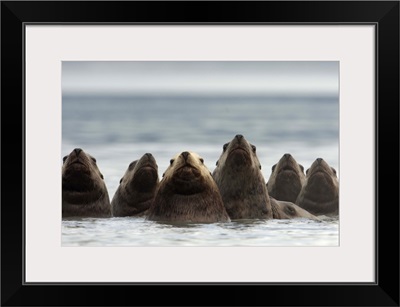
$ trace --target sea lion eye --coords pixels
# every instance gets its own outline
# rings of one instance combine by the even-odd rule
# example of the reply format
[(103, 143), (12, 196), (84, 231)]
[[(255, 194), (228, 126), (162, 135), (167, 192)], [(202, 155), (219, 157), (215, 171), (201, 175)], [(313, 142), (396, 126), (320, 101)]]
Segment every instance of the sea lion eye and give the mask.
[(97, 162), (95, 158), (91, 157), (92, 160), (95, 164)]
[(273, 173), (275, 169), (277, 164), (276, 164), (272, 166), (272, 171)]
[(229, 144), (230, 143), (227, 143), (223, 145), (223, 152), (225, 152)]
[(256, 146), (252, 145), (251, 146), (254, 153), (256, 152)]
[(162, 176), (163, 178), (165, 175), (165, 173), (163, 173)]
[(216, 166), (218, 166), (218, 161), (216, 161)]
[(204, 160), (205, 159), (201, 158), (199, 159), (202, 164), (204, 164)]
[(63, 159), (63, 163), (65, 163), (65, 162), (68, 157), (69, 156), (64, 156)]
[(170, 165), (172, 165), (174, 161), (174, 159), (171, 159), (170, 161)]
[(100, 172), (100, 176), (103, 180), (104, 178), (103, 174), (101, 174)]
[(261, 163), (259, 166), (260, 171), (262, 168)]
[(122, 177), (119, 182), (119, 184), (121, 184), (123, 179)]
[(304, 172), (304, 168), (300, 163), (299, 166), (302, 172)]
[(331, 168), (332, 170), (335, 175), (337, 174), (335, 169), (332, 167)]

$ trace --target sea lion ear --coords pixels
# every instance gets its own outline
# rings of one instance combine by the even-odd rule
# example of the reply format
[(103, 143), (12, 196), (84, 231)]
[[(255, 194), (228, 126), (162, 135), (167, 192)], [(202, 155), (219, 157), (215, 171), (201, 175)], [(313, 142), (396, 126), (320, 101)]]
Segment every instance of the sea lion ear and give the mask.
[(225, 152), (229, 144), (230, 143), (225, 143), (223, 146), (223, 152)]
[(162, 176), (163, 178), (165, 175), (165, 173), (163, 173)]
[(69, 155), (63, 157), (63, 163), (65, 163), (65, 162), (68, 157), (68, 156)]
[(332, 167), (331, 168), (332, 170), (335, 175), (337, 175), (337, 174), (336, 170)]
[(299, 166), (302, 172), (304, 173), (304, 168), (300, 163)]
[(259, 166), (260, 171), (262, 168), (261, 163)]
[(273, 165), (271, 170), (272, 170), (273, 173), (275, 169), (277, 164), (275, 164)]
[(100, 177), (104, 180), (104, 177), (102, 173), (100, 173)]
[(199, 159), (202, 164), (204, 164), (204, 160), (205, 159), (201, 158)]

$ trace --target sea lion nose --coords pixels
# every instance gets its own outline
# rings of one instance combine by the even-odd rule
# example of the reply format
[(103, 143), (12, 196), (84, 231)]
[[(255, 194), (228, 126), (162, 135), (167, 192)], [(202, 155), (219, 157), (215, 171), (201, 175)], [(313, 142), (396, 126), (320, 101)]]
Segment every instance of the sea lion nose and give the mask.
[(288, 159), (291, 157), (291, 154), (287, 153), (285, 153), (284, 156), (287, 160)]
[(79, 157), (79, 155), (82, 150), (81, 148), (75, 148), (74, 151), (77, 157), (78, 155)]
[(188, 160), (187, 159), (189, 155), (189, 152), (185, 151), (186, 152), (182, 152), (181, 155), (183, 156), (184, 160)]
[(241, 141), (242, 138), (243, 140), (243, 135), (239, 134), (238, 134), (234, 137), (239, 141)]
[(318, 158), (316, 159), (318, 163), (319, 165), (323, 159), (322, 158)]
[(144, 154), (149, 158), (153, 157), (152, 156), (152, 155), (153, 154), (149, 153)]

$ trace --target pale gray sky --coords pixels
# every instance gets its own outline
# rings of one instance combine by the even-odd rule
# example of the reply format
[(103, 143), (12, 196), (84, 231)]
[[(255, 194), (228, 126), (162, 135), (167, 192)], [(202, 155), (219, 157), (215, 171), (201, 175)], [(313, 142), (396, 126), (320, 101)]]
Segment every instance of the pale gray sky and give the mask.
[(339, 62), (253, 62), (249, 61), (243, 62), (205, 62), (199, 61), (185, 62), (73, 62), (64, 61), (62, 68), (62, 88), (64, 94), (119, 94), (123, 95), (132, 94), (151, 94), (155, 95), (170, 94), (216, 95), (220, 94), (243, 95), (338, 95), (339, 83)]

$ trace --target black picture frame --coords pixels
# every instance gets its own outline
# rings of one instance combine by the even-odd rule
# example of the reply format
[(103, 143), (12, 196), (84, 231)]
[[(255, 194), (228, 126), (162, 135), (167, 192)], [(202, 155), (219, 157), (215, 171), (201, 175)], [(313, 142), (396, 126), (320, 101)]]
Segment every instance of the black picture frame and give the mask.
[[(92, 306), (155, 305), (160, 306), (179, 305), (278, 306), (399, 306), (399, 1), (256, 1), (252, 2), (230, 1), (191, 1), (185, 2), (125, 1), (1, 1), (1, 192), (1, 306)], [(25, 184), (24, 175), (24, 144), (25, 140), (24, 121), (24, 24), (29, 22), (42, 23), (63, 23), (96, 24), (107, 23), (224, 24), (268, 23), (278, 24), (371, 24), (376, 26), (376, 97), (375, 113), (376, 205), (376, 283), (306, 283), (160, 283), (32, 284), (24, 284), (24, 267), (23, 212)]]

